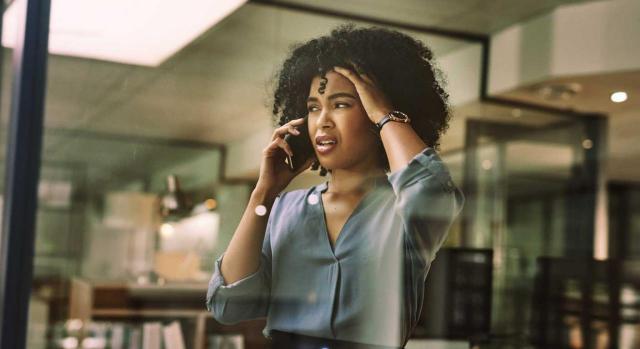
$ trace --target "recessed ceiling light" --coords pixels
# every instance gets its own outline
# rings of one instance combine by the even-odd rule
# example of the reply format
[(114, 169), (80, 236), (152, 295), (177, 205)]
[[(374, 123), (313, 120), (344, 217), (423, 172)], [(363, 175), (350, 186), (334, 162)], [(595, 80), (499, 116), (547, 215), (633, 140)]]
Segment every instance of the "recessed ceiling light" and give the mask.
[(622, 91), (618, 91), (611, 94), (610, 98), (612, 102), (617, 103), (621, 103), (627, 100), (628, 96), (626, 92)]
[[(190, 43), (199, 36), (247, 2), (247, 0), (183, 0), (178, 2), (171, 0), (137, 1), (124, 0), (51, 0), (51, 10), (49, 44), (49, 53), (58, 55), (79, 57), (137, 65), (156, 67)], [(18, 22), (24, 10), (24, 0), (14, 0), (7, 8), (3, 15), (2, 46), (13, 48), (17, 39)]]

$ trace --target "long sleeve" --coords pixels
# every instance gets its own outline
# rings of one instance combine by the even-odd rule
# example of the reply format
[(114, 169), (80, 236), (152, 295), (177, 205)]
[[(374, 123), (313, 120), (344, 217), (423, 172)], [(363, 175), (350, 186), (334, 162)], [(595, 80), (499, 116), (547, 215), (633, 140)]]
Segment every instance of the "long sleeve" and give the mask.
[(447, 168), (433, 148), (427, 147), (413, 158), (406, 167), (387, 175), (396, 196), (395, 209), (403, 221), (408, 240), (420, 257), (423, 270), (427, 270), (447, 236), (450, 227), (463, 208), (465, 198), (461, 190), (456, 187)]
[[(207, 309), (212, 312), (215, 319), (222, 324), (231, 325), (243, 321), (267, 316), (270, 299), (272, 254), (270, 240), (270, 232), (274, 216), (270, 214), (267, 224), (258, 270), (252, 274), (231, 284), (225, 284), (220, 268), (224, 253), (215, 261), (214, 271), (209, 283), (206, 298)], [(274, 202), (271, 212), (273, 212), (280, 199), (279, 195)]]

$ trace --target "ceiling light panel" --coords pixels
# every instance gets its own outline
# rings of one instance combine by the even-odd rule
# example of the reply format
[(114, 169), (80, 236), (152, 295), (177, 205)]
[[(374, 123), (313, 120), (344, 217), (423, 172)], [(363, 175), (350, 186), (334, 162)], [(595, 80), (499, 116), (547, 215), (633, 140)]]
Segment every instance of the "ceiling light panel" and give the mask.
[[(49, 52), (53, 54), (95, 59), (135, 65), (156, 67), (187, 45), (207, 30), (244, 4), (247, 0), (184, 0), (179, 2), (164, 0), (52, 0), (49, 45)], [(19, 19), (24, 10), (24, 0), (16, 0), (6, 9), (3, 20), (2, 46), (14, 48), (17, 37)]]

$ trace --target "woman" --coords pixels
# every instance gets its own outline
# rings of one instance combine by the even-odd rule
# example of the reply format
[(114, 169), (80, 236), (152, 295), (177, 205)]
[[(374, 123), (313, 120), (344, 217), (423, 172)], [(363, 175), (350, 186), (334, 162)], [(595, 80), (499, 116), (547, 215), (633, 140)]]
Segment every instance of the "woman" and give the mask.
[[(332, 30), (331, 34), (295, 47), (279, 72), (273, 114), (280, 126), (274, 132), (270, 144), (264, 149), (259, 179), (240, 223), (227, 249), (217, 260), (207, 295), (207, 306), (219, 322), (226, 324), (267, 316), (267, 325), (263, 332), (278, 347), (287, 340), (328, 346), (397, 348), (405, 345), (420, 315), (426, 274), (453, 221), (463, 208), (464, 196), (452, 181), (448, 170), (435, 151), (450, 119), (447, 94), (439, 85), (430, 50), (420, 42), (398, 32), (381, 28), (360, 28), (348, 23)], [(316, 154), (298, 170), (291, 173), (283, 159), (293, 152), (283, 138), (286, 134), (301, 135), (302, 115), (308, 115), (308, 133)], [(329, 171), (331, 179), (312, 188), (281, 192), (293, 178), (310, 167), (324, 176)], [(393, 111), (394, 121), (387, 116)]]

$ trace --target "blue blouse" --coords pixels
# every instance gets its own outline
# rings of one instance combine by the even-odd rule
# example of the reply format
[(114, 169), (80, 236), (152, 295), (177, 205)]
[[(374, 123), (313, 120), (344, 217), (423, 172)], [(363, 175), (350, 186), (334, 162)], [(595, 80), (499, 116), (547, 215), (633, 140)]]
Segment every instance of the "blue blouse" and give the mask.
[(269, 338), (271, 329), (318, 337), (338, 339), (369, 344), (401, 347), (405, 345), (420, 316), (427, 273), (454, 220), (461, 212), (466, 198), (453, 182), (448, 169), (433, 148), (427, 147), (413, 158), (407, 166), (395, 172), (376, 178), (375, 187), (365, 194), (344, 225), (332, 249), (329, 239), (321, 196), (328, 189), (328, 181), (310, 188), (280, 193), (274, 202), (268, 219), (259, 268), (256, 272), (231, 284), (226, 285), (220, 271), (220, 266), (224, 253), (216, 260), (206, 297), (206, 305), (219, 323), (226, 324), (267, 316), (267, 324), (262, 333)]

